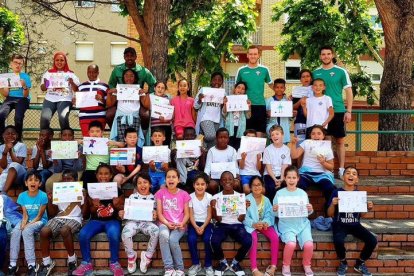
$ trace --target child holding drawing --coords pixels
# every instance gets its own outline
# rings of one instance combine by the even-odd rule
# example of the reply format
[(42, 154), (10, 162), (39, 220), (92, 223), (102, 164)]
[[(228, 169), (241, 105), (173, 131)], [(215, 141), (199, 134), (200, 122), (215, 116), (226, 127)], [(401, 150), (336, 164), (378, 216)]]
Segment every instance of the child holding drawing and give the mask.
[[(219, 260), (219, 264), (215, 269), (215, 275), (221, 276), (228, 270), (232, 270), (236, 275), (241, 276), (245, 274), (239, 263), (244, 259), (250, 248), (252, 243), (252, 237), (246, 230), (243, 224), (245, 218), (245, 214), (239, 214), (239, 210), (235, 210), (231, 207), (221, 206), (224, 204), (223, 197), (232, 195), (240, 198), (241, 194), (233, 190), (234, 181), (234, 177), (232, 173), (228, 171), (226, 171), (221, 174), (220, 183), (223, 188), (223, 191), (213, 196), (210, 206), (212, 207), (212, 217), (217, 221), (213, 230), (211, 238), (211, 246), (213, 251), (213, 255), (215, 259)], [(242, 245), (237, 251), (237, 252), (229, 267), (227, 260), (225, 259), (222, 247), (222, 243), (229, 236)], [(232, 209), (230, 212), (223, 212), (223, 210)]]
[[(141, 173), (134, 179), (136, 190), (137, 191), (129, 196), (129, 200), (143, 200), (150, 201), (154, 203), (153, 219), (151, 221), (137, 220), (127, 220), (126, 224), (122, 231), (121, 237), (128, 257), (128, 272), (131, 274), (135, 272), (137, 267), (136, 262), (138, 256), (137, 252), (133, 250), (133, 241), (132, 239), (139, 231), (149, 236), (149, 239), (146, 250), (141, 251), (140, 256), (140, 270), (142, 273), (146, 273), (153, 256), (155, 254), (159, 235), (159, 227), (153, 222), (157, 219), (156, 213), (155, 198), (150, 192), (151, 184), (151, 180), (148, 174), (144, 173)], [(120, 210), (119, 214), (121, 218), (125, 219), (125, 210)]]
[[(371, 256), (377, 244), (377, 240), (375, 236), (360, 223), (361, 212), (340, 212), (338, 206), (340, 199), (337, 193), (345, 191), (352, 192), (357, 191), (357, 187), (359, 179), (357, 169), (351, 166), (345, 168), (343, 178), (344, 182), (344, 186), (333, 192), (329, 203), (328, 216), (333, 218), (332, 230), (333, 232), (333, 240), (337, 256), (340, 262), (337, 272), (338, 276), (345, 276), (348, 268), (346, 257), (346, 250), (344, 246), (345, 238), (349, 233), (364, 242), (364, 246), (360, 254), (360, 256), (356, 261), (354, 268), (354, 270), (366, 276), (372, 275), (368, 270), (365, 263)], [(367, 201), (367, 210), (372, 210), (373, 206), (373, 201)]]
[[(151, 192), (154, 193), (159, 190), (161, 186), (165, 184), (166, 172), (169, 168), (170, 156), (171, 153), (169, 148), (168, 150), (168, 162), (160, 162), (160, 160), (150, 160), (149, 165), (149, 174), (151, 178), (152, 187), (151, 188)], [(163, 146), (166, 138), (163, 129), (156, 128), (151, 135), (151, 140), (155, 146)]]
[[(99, 233), (105, 232), (109, 240), (110, 256), (110, 269), (115, 276), (124, 276), (122, 268), (119, 263), (119, 253), (121, 226), (121, 223), (119, 219), (118, 212), (123, 209), (124, 201), (124, 197), (121, 190), (118, 187), (117, 192), (117, 196), (110, 199), (91, 198), (90, 194), (86, 200), (89, 207), (89, 211), (91, 215), (91, 220), (83, 226), (79, 234), (79, 242), (83, 260), (76, 270), (73, 271), (73, 275), (83, 275), (91, 273), (93, 269), (90, 244), (92, 238)], [(107, 164), (100, 164), (96, 170), (96, 178), (99, 183), (107, 183), (112, 181), (113, 175), (112, 168)]]
[[(262, 153), (254, 152), (240, 152), (242, 148), (240, 148), (237, 156), (239, 164), (240, 176), (240, 181), (243, 188), (243, 192), (247, 195), (251, 192), (250, 186), (251, 180), (257, 176), (261, 176), (260, 172), (262, 168)], [(244, 132), (244, 136), (251, 137), (256, 137), (256, 130), (252, 129), (249, 129)]]
[[(279, 218), (277, 228), (280, 234), (281, 239), (285, 244), (283, 255), (283, 260), (282, 275), (287, 276), (291, 276), (290, 267), (293, 254), (296, 247), (296, 240), (298, 241), (299, 245), (303, 250), (303, 258), (302, 262), (305, 273), (306, 276), (312, 276), (314, 275), (311, 269), (311, 260), (313, 253), (313, 241), (311, 233), (311, 227), (310, 222), (307, 216), (313, 212), (313, 208), (309, 201), (308, 196), (305, 191), (297, 187), (299, 176), (297, 168), (293, 166), (289, 166), (284, 171), (284, 175), (286, 187), (278, 191), (273, 201), (273, 210)], [(289, 202), (289, 198), (292, 200), (300, 199), (299, 206), (304, 209), (299, 210), (304, 212), (303, 217), (288, 217), (282, 216), (283, 208), (283, 204)], [(298, 201), (293, 203), (298, 205)]]
[(166, 173), (166, 187), (159, 190), (155, 195), (157, 207), (157, 213), (159, 224), (160, 233), (159, 238), (160, 248), (165, 271), (163, 276), (184, 276), (184, 266), (182, 254), (179, 241), (185, 233), (190, 214), (189, 207), (189, 202), (191, 199), (187, 192), (177, 188), (179, 181), (179, 172), (175, 169), (170, 168)]
[[(172, 120), (168, 120), (165, 118), (161, 117), (157, 119), (155, 118), (151, 118), (150, 127), (151, 125), (151, 132), (152, 132), (154, 128), (160, 128), (164, 130), (166, 138), (165, 144), (169, 146), (170, 146), (171, 142), (172, 134)], [(159, 81), (155, 84), (154, 93), (150, 95), (151, 104), (151, 108), (152, 110), (152, 105), (156, 100), (155, 96), (170, 100), (170, 96), (165, 93), (167, 89), (167, 87), (166, 83)]]
[[(50, 275), (56, 263), (50, 258), (50, 247), (51, 239), (61, 235), (68, 255), (68, 260), (67, 264), (68, 268), (68, 273), (70, 276), (77, 266), (77, 258), (74, 249), (73, 234), (79, 231), (82, 225), (82, 214), (88, 213), (88, 205), (84, 203), (85, 199), (84, 196), (80, 202), (65, 202), (53, 204), (53, 195), (52, 191), (47, 192), (48, 198), (48, 206), (47, 211), (50, 219), (46, 225), (40, 230), (40, 242), (42, 258), (42, 262), (38, 274), (40, 276), (45, 276)], [(61, 182), (78, 182), (78, 173), (73, 170), (63, 170)], [(81, 183), (79, 188), (82, 188)]]

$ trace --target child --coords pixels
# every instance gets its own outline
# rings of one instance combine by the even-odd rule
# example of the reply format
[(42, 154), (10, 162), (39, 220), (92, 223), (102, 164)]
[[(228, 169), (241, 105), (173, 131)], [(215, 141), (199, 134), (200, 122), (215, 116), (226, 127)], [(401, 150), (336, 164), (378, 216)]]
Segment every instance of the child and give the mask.
[(322, 125), (322, 127), (327, 128), (330, 121), (333, 119), (334, 115), (332, 100), (329, 96), (324, 95), (325, 86), (325, 82), (321, 79), (314, 79), (312, 87), (313, 93), (313, 97), (308, 99), (304, 98), (300, 101), (303, 103), (301, 103), (306, 120), (307, 133), (306, 138), (309, 139), (310, 135), (311, 127), (315, 125)]
[(138, 137), (136, 129), (132, 128), (127, 128), (124, 135), (125, 139), (126, 147), (129, 148), (136, 148), (135, 165), (117, 165), (115, 170), (119, 173), (114, 177), (114, 181), (117, 182), (119, 188), (126, 183), (136, 175), (140, 172), (142, 164), (142, 148), (137, 145), (138, 141)]
[[(219, 128), (216, 132), (216, 145), (208, 150), (207, 156), (206, 163), (204, 171), (207, 175), (211, 177), (210, 182), (208, 186), (208, 190), (213, 196), (217, 193), (219, 189), (219, 180), (217, 177), (215, 178), (212, 177), (212, 163), (230, 163), (230, 162), (234, 163), (233, 168), (238, 175), (237, 154), (234, 148), (228, 145), (229, 141), (229, 131), (225, 128)], [(218, 172), (214, 172), (216, 176)], [(239, 185), (239, 183), (235, 183), (235, 185)]]
[(257, 262), (258, 233), (261, 233), (267, 237), (270, 242), (271, 258), (271, 265), (266, 269), (265, 276), (274, 276), (276, 271), (279, 245), (279, 238), (273, 226), (275, 219), (272, 209), (272, 205), (269, 199), (263, 195), (264, 184), (260, 176), (253, 176), (249, 183), (252, 193), (247, 196), (246, 200), (250, 202), (250, 205), (247, 209), (245, 220), (243, 222), (247, 232), (251, 234), (252, 238), (252, 247), (250, 250), (249, 258), (251, 262), (251, 269), (254, 276), (263, 276), (263, 273), (258, 270)]
[[(178, 170), (180, 174), (180, 179), (182, 183), (184, 183), (185, 187), (183, 189), (190, 193), (190, 190), (192, 193), (192, 186), (194, 182), (196, 176), (201, 172), (205, 165), (207, 151), (203, 145), (201, 148), (201, 156), (197, 158), (176, 158), (176, 165)], [(184, 130), (184, 140), (193, 140), (197, 139), (195, 129), (191, 127), (186, 127)]]
[[(152, 186), (151, 192), (153, 193), (157, 192), (160, 188), (161, 186), (165, 184), (166, 171), (168, 170), (169, 164), (164, 162), (158, 162), (152, 159), (149, 163), (149, 174), (151, 178)], [(165, 134), (163, 130), (158, 128), (156, 128), (152, 133), (151, 138), (152, 143), (153, 142), (154, 146), (161, 146), (164, 144), (165, 140)], [(169, 161), (170, 163), (170, 150), (168, 150)]]
[[(169, 146), (170, 146), (172, 133), (171, 120), (166, 120), (165, 118), (161, 117), (159, 119), (151, 118), (151, 133), (153, 130), (153, 128), (160, 128), (164, 130), (166, 138), (165, 144)], [(152, 104), (154, 100), (154, 96), (162, 97), (163, 98), (170, 99), (169, 95), (165, 94), (167, 87), (167, 86), (164, 82), (158, 81), (155, 85), (155, 90), (154, 94), (150, 94), (150, 99)]]
[(189, 202), (191, 199), (189, 195), (184, 191), (177, 188), (179, 181), (179, 174), (177, 170), (170, 168), (166, 173), (166, 187), (159, 190), (155, 195), (157, 207), (157, 214), (159, 222), (159, 227), (160, 233), (159, 240), (161, 253), (165, 271), (163, 276), (184, 276), (184, 267), (182, 254), (179, 241), (186, 231), (186, 226), (189, 219)]
[(280, 188), (281, 183), (284, 179), (284, 172), (287, 166), (291, 164), (290, 150), (287, 146), (283, 144), (284, 129), (280, 126), (275, 125), (270, 128), (269, 133), (271, 137), (272, 143), (265, 148), (263, 156), (263, 163), (265, 166), (264, 174), (265, 190), (265, 195), (272, 201), (276, 193), (276, 188)]
[(208, 176), (204, 173), (200, 173), (194, 180), (194, 192), (190, 194), (191, 200), (189, 204), (190, 210), (190, 224), (188, 228), (188, 234), (187, 238), (192, 261), (192, 266), (189, 268), (188, 275), (194, 276), (201, 271), (201, 267), (197, 247), (197, 237), (202, 236), (204, 244), (205, 254), (205, 262), (204, 264), (206, 276), (214, 276), (214, 271), (212, 267), (212, 253), (210, 243), (210, 239), (212, 231), (211, 217), (211, 208), (210, 203), (212, 196), (206, 192), (208, 180)]
[(269, 136), (271, 135), (269, 131), (272, 126), (275, 125), (281, 126), (284, 134), (283, 143), (287, 144), (290, 140), (290, 118), (286, 117), (271, 117), (271, 106), (273, 102), (280, 101), (285, 101), (289, 100), (285, 96), (286, 84), (286, 80), (278, 78), (274, 82), (273, 89), (275, 93), (272, 97), (266, 99), (266, 107), (268, 119), (266, 130)]
[(23, 143), (19, 142), (19, 138), (17, 130), (14, 126), (10, 125), (4, 129), (2, 134), (3, 138), (4, 144), (0, 145), (0, 151), (2, 155), (0, 159), (0, 166), (3, 170), (0, 175), (0, 191), (7, 193), (8, 191), (15, 182), (20, 186), (23, 182), (26, 172), (26, 165), (25, 160), (27, 156), (27, 146)]
[[(54, 217), (40, 230), (40, 243), (42, 254), (42, 263), (38, 275), (41, 276), (46, 276), (50, 275), (56, 263), (50, 258), (50, 245), (51, 239), (61, 235), (68, 255), (68, 260), (67, 264), (68, 268), (68, 275), (72, 275), (72, 272), (77, 268), (77, 260), (74, 249), (73, 235), (79, 231), (82, 225), (82, 215), (87, 213), (88, 204), (84, 204), (84, 197), (81, 202), (61, 203), (56, 205), (52, 203), (53, 201), (53, 193), (48, 191), (48, 213), (49, 217)], [(78, 180), (78, 173), (73, 170), (63, 170), (61, 182), (74, 182)]]
[(28, 267), (27, 276), (36, 276), (38, 266), (36, 265), (35, 246), (35, 234), (38, 233), (48, 220), (46, 212), (46, 208), (48, 201), (47, 194), (39, 190), (41, 183), (41, 178), (37, 171), (30, 171), (25, 178), (25, 184), (28, 190), (19, 194), (17, 202), (22, 208), (23, 218), (20, 223), (16, 225), (12, 232), (10, 242), (10, 262), (8, 275), (16, 275), (17, 269), (18, 271), (17, 263), (20, 247), (21, 237), (23, 237), (25, 257)]
[[(75, 159), (53, 159), (53, 174), (47, 179), (46, 184), (46, 192), (52, 191), (54, 182), (59, 182), (62, 178), (62, 172), (65, 170), (72, 170), (76, 171), (78, 175), (77, 179), (81, 179), (82, 175), (84, 169), (85, 157), (82, 153), (82, 146), (78, 144), (78, 154), (79, 158)], [(74, 130), (71, 128), (65, 128), (60, 131), (60, 137), (61, 141), (74, 141)]]
[[(159, 229), (157, 225), (150, 221), (128, 220), (123, 229), (121, 237), (128, 257), (128, 265), (127, 269), (130, 274), (134, 273), (136, 269), (137, 252), (133, 248), (133, 241), (132, 239), (139, 231), (150, 237), (148, 243), (146, 251), (141, 251), (140, 258), (140, 269), (142, 273), (146, 273), (152, 258), (155, 253), (158, 242), (159, 233)], [(129, 199), (144, 200), (154, 201), (155, 200), (154, 196), (150, 192), (151, 184), (151, 180), (148, 174), (144, 173), (140, 173), (134, 180), (137, 191), (129, 196)], [(124, 211), (119, 211), (120, 218), (124, 218)], [(153, 211), (153, 220), (155, 221), (157, 216), (155, 211)], [(156, 207), (154, 204), (154, 210)]]
[(88, 66), (87, 71), (88, 80), (80, 85), (76, 93), (89, 92), (96, 91), (95, 99), (99, 102), (97, 106), (91, 106), (80, 108), (79, 113), (79, 122), (83, 136), (88, 136), (88, 128), (91, 121), (95, 120), (100, 121), (104, 129), (106, 124), (106, 115), (107, 95), (107, 91), (110, 87), (105, 83), (100, 81), (99, 76), (99, 68), (97, 64), (93, 64)]
[(41, 190), (45, 191), (45, 185), (47, 180), (53, 173), (53, 162), (51, 154), (51, 140), (53, 139), (54, 133), (53, 129), (49, 128), (47, 129), (41, 129), (39, 134), (39, 138), (34, 146), (33, 146), (31, 159), (33, 160), (33, 169), (37, 170), (41, 176), (42, 182)]
[(290, 145), (291, 155), (294, 159), (303, 155), (303, 163), (300, 169), (300, 177), (298, 186), (302, 189), (306, 191), (310, 185), (315, 184), (322, 189), (325, 199), (325, 211), (329, 205), (327, 205), (332, 193), (335, 189), (334, 183), (334, 179), (332, 171), (334, 167), (334, 156), (331, 147), (324, 148), (323, 150), (312, 141), (320, 141), (324, 140), (326, 130), (320, 125), (314, 125), (311, 129), (310, 135), (312, 140), (306, 140), (297, 147), (297, 140), (295, 137)]
[[(91, 216), (91, 220), (83, 226), (79, 234), (79, 242), (83, 260), (76, 270), (73, 271), (72, 275), (79, 275), (81, 276), (89, 274), (93, 271), (90, 243), (92, 238), (99, 233), (105, 232), (109, 241), (110, 259), (110, 269), (114, 276), (124, 276), (122, 268), (119, 263), (119, 251), (121, 227), (121, 223), (118, 217), (118, 212), (123, 209), (124, 201), (124, 197), (121, 190), (118, 187), (118, 196), (113, 198), (112, 200), (101, 200), (98, 198), (92, 198), (88, 196), (87, 199)], [(111, 182), (113, 177), (112, 168), (107, 164), (100, 164), (96, 170), (96, 178), (98, 182)]]
[[(240, 173), (240, 179), (244, 194), (248, 194), (251, 192), (249, 183), (250, 184), (251, 180), (257, 176), (261, 176), (260, 172), (262, 167), (262, 153), (251, 152), (245, 153), (247, 152), (239, 152), (237, 156), (238, 156)], [(256, 131), (253, 129), (249, 129), (244, 132), (244, 136), (251, 137), (256, 137)]]
[[(241, 135), (242, 136), (246, 129), (246, 119), (249, 119), (251, 116), (251, 104), (250, 100), (246, 100), (249, 107), (249, 111), (241, 111), (227, 112), (227, 106), (226, 104), (229, 99), (225, 98), (223, 104), (223, 114), (225, 118), (225, 127), (229, 130), (230, 140), (230, 145), (238, 150), (240, 146)], [(241, 81), (236, 83), (233, 91), (233, 95), (245, 95), (247, 88), (247, 84)]]
[[(229, 269), (239, 276), (245, 275), (240, 263), (245, 257), (251, 246), (252, 242), (252, 238), (243, 225), (243, 221), (245, 220), (245, 215), (241, 215), (229, 213), (221, 216), (217, 216), (217, 208), (221, 208), (217, 204), (217, 200), (223, 197), (223, 195), (241, 195), (233, 189), (234, 181), (233, 173), (226, 171), (221, 174), (220, 183), (223, 187), (223, 191), (213, 196), (210, 206), (212, 207), (212, 215), (216, 222), (211, 238), (211, 245), (215, 259), (219, 260), (219, 264), (215, 269), (215, 275), (220, 276), (224, 274)], [(229, 236), (242, 245), (237, 251), (237, 253), (233, 259), (230, 268), (225, 258), (221, 244)]]
[[(117, 108), (114, 120), (111, 128), (110, 139), (118, 141), (124, 141), (124, 133), (126, 128), (131, 127), (135, 128), (137, 131), (137, 135), (143, 139), (143, 137), (139, 112), (141, 105), (146, 109), (150, 109), (150, 100), (149, 96), (146, 91), (140, 88), (139, 93), (141, 95), (139, 100), (117, 100)], [(132, 69), (126, 69), (123, 73), (123, 78), (124, 84), (138, 84), (138, 77), (136, 72)], [(116, 93), (116, 88), (110, 89), (111, 93)], [(139, 145), (142, 146), (141, 142)]]
[(26, 73), (22, 72), (24, 65), (24, 57), (19, 54), (13, 54), (10, 60), (10, 67), (15, 75), (19, 75), (21, 87), (5, 88), (0, 88), (0, 94), (6, 98), (0, 107), (0, 133), (3, 133), (5, 126), (5, 122), (8, 116), (13, 109), (15, 109), (14, 121), (18, 135), (21, 139), (22, 135), (23, 123), (26, 110), (29, 108), (30, 99), (30, 95), (29, 91), (31, 87), (31, 81), (30, 76)]
[[(313, 92), (311, 84), (312, 82), (312, 74), (310, 70), (306, 69), (302, 69), (299, 73), (300, 77), (300, 81), (302, 86), (295, 86), (292, 91), (293, 109), (297, 111), (295, 118), (294, 125), (294, 135), (298, 140), (299, 145), (306, 137), (306, 118), (303, 113), (303, 109), (301, 105), (301, 98), (307, 98), (312, 97)], [(300, 160), (299, 164), (303, 163)]]
[(174, 130), (176, 139), (181, 140), (183, 139), (184, 127), (191, 127), (195, 128), (195, 123), (197, 116), (197, 114), (193, 106), (194, 104), (194, 99), (189, 95), (191, 95), (188, 83), (186, 79), (182, 79), (177, 82), (178, 90), (178, 95), (171, 100), (171, 103), (174, 107)]
[(5, 275), (2, 271), (3, 265), (6, 258), (6, 253), (8, 242), (8, 232), (13, 229), (17, 225), (19, 225), (22, 219), (22, 215), (19, 210), (20, 208), (11, 198), (4, 194), (0, 195), (0, 213), (2, 214), (2, 218), (0, 220), (0, 275), (4, 276)]
[[(45, 129), (49, 128), (51, 119), (56, 111), (58, 112), (59, 124), (61, 129), (69, 127), (69, 115), (72, 104), (73, 92), (78, 90), (78, 87), (80, 83), (78, 77), (70, 70), (65, 53), (61, 52), (56, 52), (53, 58), (53, 67), (44, 74), (42, 78), (41, 90), (46, 91), (46, 95), (43, 104), (40, 121), (40, 128)], [(50, 75), (55, 73), (64, 73), (68, 79), (68, 87), (60, 88), (50, 88)]]
[[(361, 213), (340, 213), (338, 210), (338, 204), (339, 200), (338, 195), (338, 191), (357, 191), (357, 185), (359, 180), (358, 176), (358, 172), (356, 168), (350, 166), (345, 168), (343, 180), (344, 180), (344, 187), (334, 191), (329, 204), (328, 215), (333, 218), (332, 230), (333, 232), (333, 240), (336, 252), (340, 262), (337, 272), (337, 276), (345, 276), (347, 271), (346, 250), (344, 246), (345, 239), (348, 234), (351, 234), (364, 242), (364, 247), (361, 252), (359, 257), (356, 261), (354, 268), (354, 270), (366, 276), (372, 275), (368, 270), (364, 262), (369, 259), (377, 244), (377, 240), (375, 236), (360, 223)], [(367, 205), (368, 210), (372, 210), (373, 206), (373, 202), (368, 200)]]
[[(306, 276), (313, 276), (313, 273), (311, 269), (311, 260), (313, 253), (313, 240), (311, 234), (311, 227), (308, 217), (292, 217), (288, 218), (280, 217), (277, 225), (281, 239), (285, 244), (283, 255), (283, 260), (282, 275), (287, 276), (291, 276), (290, 267), (292, 258), (296, 245), (296, 240), (298, 241), (299, 245), (303, 250), (303, 258), (302, 262), (305, 273)], [(313, 212), (313, 208), (309, 201), (307, 194), (301, 189), (296, 187), (299, 180), (299, 176), (297, 168), (293, 166), (290, 166), (285, 169), (284, 174), (286, 187), (278, 191), (273, 201), (273, 211), (278, 215), (279, 203), (283, 197), (297, 197), (303, 199), (306, 204), (306, 208), (309, 216)]]
[[(198, 112), (196, 126), (196, 134), (204, 134), (204, 140), (206, 144), (208, 149), (214, 146), (215, 140), (215, 133), (220, 126), (222, 119), (221, 112), (222, 104), (218, 103), (208, 102), (202, 102), (203, 97), (205, 96), (201, 93), (201, 89), (197, 94), (195, 98), (198, 101), (194, 101), (194, 109)], [(223, 83), (224, 78), (222, 73), (218, 72), (214, 72), (211, 76), (210, 86), (213, 88), (221, 88)]]

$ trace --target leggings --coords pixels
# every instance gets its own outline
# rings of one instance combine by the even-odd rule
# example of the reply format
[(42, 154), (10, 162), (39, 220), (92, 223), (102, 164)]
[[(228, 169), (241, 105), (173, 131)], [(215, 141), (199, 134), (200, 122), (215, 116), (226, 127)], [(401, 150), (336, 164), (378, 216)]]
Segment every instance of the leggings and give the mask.
[[(296, 247), (296, 242), (287, 242), (285, 245), (283, 253), (283, 265), (286, 266), (290, 266), (293, 254)], [(304, 243), (303, 248), (303, 258), (302, 262), (303, 266), (310, 266), (313, 253), (313, 243), (312, 241), (308, 241)]]
[(145, 221), (128, 221), (123, 229), (121, 236), (128, 258), (133, 258), (136, 253), (133, 248), (133, 242), (132, 238), (139, 232), (141, 232), (150, 237), (147, 245), (146, 256), (151, 259), (156, 250), (157, 244), (158, 244), (159, 230), (158, 226), (151, 222)]
[(215, 123), (215, 122), (209, 120), (205, 120), (200, 123), (200, 129), (204, 136), (204, 140), (206, 144), (208, 149), (214, 146), (215, 144), (216, 132), (219, 127), (219, 123)]
[(270, 243), (271, 249), (270, 247), (271, 257), (271, 265), (277, 266), (277, 262), (279, 245), (279, 238), (274, 228), (273, 227), (269, 227), (265, 230), (255, 230), (251, 233), (252, 239), (252, 246), (250, 250), (249, 256), (251, 263), (251, 269), (252, 271), (257, 268), (257, 257), (258, 237), (258, 232), (266, 236)]

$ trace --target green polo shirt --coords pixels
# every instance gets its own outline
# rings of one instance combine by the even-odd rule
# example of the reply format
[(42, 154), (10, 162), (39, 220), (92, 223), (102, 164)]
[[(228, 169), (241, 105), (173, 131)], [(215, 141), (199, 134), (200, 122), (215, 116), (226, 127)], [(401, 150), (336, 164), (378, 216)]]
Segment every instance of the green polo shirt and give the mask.
[(320, 79), (324, 80), (326, 88), (325, 95), (330, 96), (333, 104), (334, 112), (338, 113), (342, 113), (346, 111), (343, 98), (343, 90), (352, 86), (349, 75), (345, 69), (335, 65), (335, 66), (329, 69), (324, 69), (321, 67), (317, 69), (313, 72), (313, 79)]
[(236, 77), (236, 83), (243, 80), (247, 85), (247, 89), (246, 93), (252, 105), (265, 105), (264, 90), (264, 84), (269, 84), (272, 82), (268, 68), (262, 65), (258, 65), (257, 67), (253, 68), (248, 67), (248, 64), (238, 69)]
[[(149, 92), (154, 92), (154, 86), (156, 82), (156, 79), (148, 69), (138, 64), (133, 68), (130, 69), (133, 69), (138, 75), (138, 84), (139, 84), (141, 88), (143, 88), (145, 83), (149, 86)], [(118, 84), (123, 84), (123, 78), (122, 78), (124, 70), (128, 69), (125, 64), (123, 64), (117, 65), (113, 70), (110, 77), (108, 84), (110, 88), (116, 88), (117, 83)]]

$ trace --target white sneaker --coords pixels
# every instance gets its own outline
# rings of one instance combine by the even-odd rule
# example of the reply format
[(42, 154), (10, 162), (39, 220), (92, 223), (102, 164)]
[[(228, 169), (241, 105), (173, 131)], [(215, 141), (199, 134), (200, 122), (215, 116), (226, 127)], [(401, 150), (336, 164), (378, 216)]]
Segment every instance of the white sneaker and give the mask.
[(206, 276), (214, 276), (214, 270), (212, 266), (208, 267), (205, 267), (205, 272)]
[(176, 273), (177, 272), (173, 269), (167, 269), (169, 270), (165, 270), (164, 275), (165, 276), (174, 276)]
[(193, 265), (189, 268), (188, 273), (189, 276), (194, 276), (201, 271), (201, 267), (200, 264), (196, 264), (198, 265)]
[(151, 259), (146, 256), (146, 251), (142, 251), (140, 257), (141, 257), (140, 264), (140, 268), (141, 272), (145, 274), (147, 271), (148, 267), (151, 262)]
[(132, 274), (133, 273), (136, 271), (137, 266), (136, 263), (137, 255), (136, 252), (133, 258), (128, 258), (128, 265), (127, 267), (128, 273)]
[(175, 272), (174, 276), (184, 276), (185, 275), (184, 271), (180, 270), (175, 270)]

